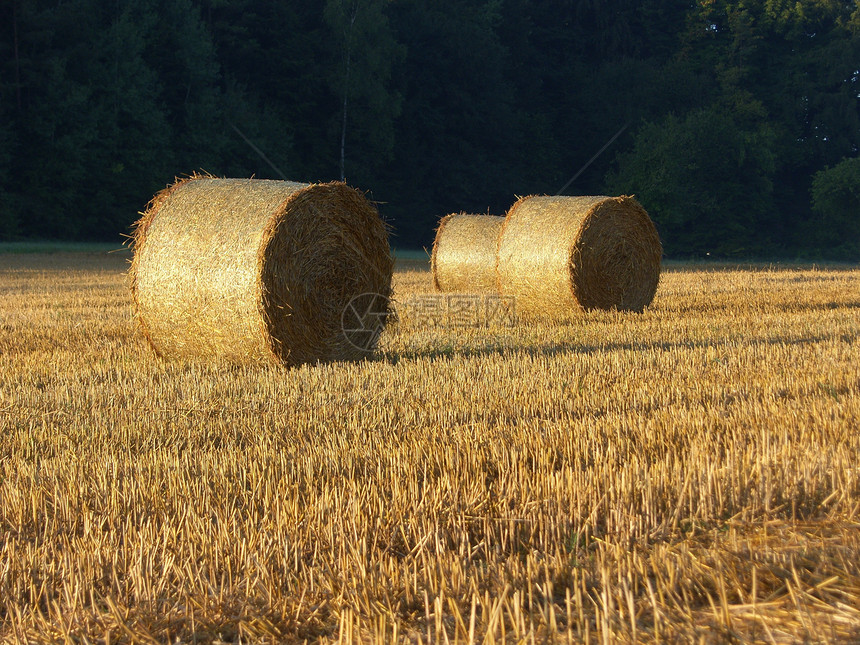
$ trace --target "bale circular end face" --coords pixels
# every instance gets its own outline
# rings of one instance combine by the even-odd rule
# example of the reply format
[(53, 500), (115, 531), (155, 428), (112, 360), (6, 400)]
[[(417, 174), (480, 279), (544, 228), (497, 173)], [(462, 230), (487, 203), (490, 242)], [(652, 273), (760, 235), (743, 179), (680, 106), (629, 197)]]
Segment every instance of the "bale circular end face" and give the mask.
[(341, 183), (311, 185), (279, 181), (194, 177), (181, 181), (156, 195), (134, 231), (134, 255), (130, 272), (133, 295), (143, 332), (160, 357), (211, 357), (243, 362), (275, 362), (294, 365), (310, 362), (361, 359), (373, 350), (387, 318), (393, 267), (386, 228), (374, 207), (357, 191)]
[(437, 229), (432, 252), (431, 263), (434, 285), (439, 292), (486, 292), (495, 291), (497, 287), (496, 260), (499, 233), (504, 222), (504, 217), (460, 213), (447, 215), (441, 220)]
[(503, 294), (515, 296), (518, 313), (534, 316), (560, 316), (577, 309), (614, 309), (640, 312), (652, 301), (659, 281), (662, 247), (655, 227), (642, 206), (632, 197), (527, 197), (518, 201), (509, 212), (499, 239), (498, 256), (499, 288)]

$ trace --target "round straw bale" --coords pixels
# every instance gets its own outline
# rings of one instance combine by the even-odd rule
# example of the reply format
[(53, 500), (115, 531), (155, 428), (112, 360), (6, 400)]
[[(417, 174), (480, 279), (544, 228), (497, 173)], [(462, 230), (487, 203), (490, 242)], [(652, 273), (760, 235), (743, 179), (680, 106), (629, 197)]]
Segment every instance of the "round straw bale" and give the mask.
[[(132, 234), (134, 252), (130, 273), (132, 292), (142, 330), (157, 354), (163, 357), (210, 357), (242, 362), (271, 362), (295, 365), (307, 362), (359, 359), (373, 349), (388, 311), (393, 266), (386, 227), (375, 208), (359, 192), (341, 183), (314, 184), (248, 179), (226, 179), (196, 176), (179, 181), (155, 196)], [(364, 301), (357, 324), (367, 326), (367, 339), (349, 337), (344, 332), (344, 313), (354, 298), (367, 292), (381, 295)]]
[(659, 280), (662, 248), (656, 229), (643, 207), (632, 196), (612, 197), (598, 196), (564, 197), (531, 196), (519, 199), (509, 211), (499, 238), (498, 261), (499, 290), (502, 294), (514, 296), (518, 313), (527, 316), (562, 316), (577, 309), (611, 309), (641, 311), (652, 301)]
[(446, 215), (440, 222), (436, 232), (431, 259), (433, 279), (436, 289), (443, 292), (491, 292), (497, 290), (497, 262), (498, 236), (505, 218), (496, 216), (459, 213)]

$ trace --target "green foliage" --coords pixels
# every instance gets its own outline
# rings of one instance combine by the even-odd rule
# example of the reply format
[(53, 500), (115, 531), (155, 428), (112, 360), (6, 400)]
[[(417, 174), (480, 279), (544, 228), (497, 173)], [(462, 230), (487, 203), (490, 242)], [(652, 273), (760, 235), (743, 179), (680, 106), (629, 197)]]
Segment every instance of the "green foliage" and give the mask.
[[(18, 195), (19, 216), (29, 230), (38, 231), (45, 236), (80, 234), (83, 224), (81, 217), (84, 213), (76, 208), (83, 203), (89, 187), (90, 165), (99, 142), (99, 117), (93, 97), (93, 86), (87, 77), (91, 70), (84, 64), (92, 50), (88, 42), (95, 32), (91, 20), (80, 20), (77, 29), (83, 39), (78, 41), (66, 31), (79, 15), (92, 9), (84, 0), (78, 0), (52, 10), (40, 9), (36, 3), (23, 5), (19, 24), (23, 33), (20, 45), (28, 63), (21, 68), (21, 85), (27, 89), (18, 124), (22, 145), (18, 150), (23, 154), (16, 161), (11, 184), (23, 184), (27, 188)], [(77, 209), (76, 217), (69, 217), (69, 208)]]
[(681, 0), (548, 0), (538, 3), (522, 0), (292, 0), (288, 3), (259, 0), (81, 0), (0, 2), (0, 236), (112, 239), (126, 231), (153, 193), (174, 178), (201, 169), (215, 174), (325, 181), (342, 177), (371, 193), (396, 229), (398, 246), (427, 246), (440, 215), (457, 210), (503, 213), (518, 195), (556, 192), (625, 124), (633, 124), (567, 188), (568, 195), (635, 191), (658, 220), (669, 254), (760, 254), (843, 253), (842, 247), (816, 233), (808, 202), (814, 174), (860, 153), (860, 9), (856, 3), (831, 0), (714, 0), (692, 3)]
[(2, 104), (0, 104), (0, 240), (8, 240), (14, 238), (18, 232), (18, 219), (16, 210), (10, 202), (10, 198), (5, 188), (8, 182), (9, 168), (12, 157), (12, 133), (4, 117)]
[(159, 80), (143, 58), (146, 42), (156, 28), (155, 13), (144, 3), (118, 3), (105, 7), (91, 0), (73, 0), (53, 8), (42, 8), (41, 4), (22, 2), (18, 21), (21, 86), (23, 97), (14, 119), (19, 140), (7, 187), (17, 208), (23, 233), (46, 238), (116, 238), (134, 218), (133, 204), (144, 204), (153, 187), (153, 172), (164, 172), (168, 161), (162, 153), (170, 136), (160, 107)]
[(816, 173), (812, 182), (812, 207), (816, 217), (812, 220), (814, 240), (820, 245), (820, 251), (825, 255), (842, 259), (860, 260), (860, 156), (849, 159), (845, 159), (833, 167), (829, 167)]
[(91, 113), (96, 120), (95, 136), (89, 147), (87, 178), (81, 182), (81, 193), (75, 199), (81, 228), (77, 237), (104, 239), (114, 232), (126, 232), (134, 210), (129, 213), (131, 204), (145, 204), (147, 198), (140, 199), (160, 186), (152, 178), (170, 173), (170, 148), (172, 129), (164, 103), (165, 81), (148, 59), (148, 45), (162, 29), (154, 3), (130, 2), (103, 13), (104, 28), (95, 27), (92, 34), (93, 51), (85, 71)]
[(338, 98), (342, 108), (333, 123), (335, 132), (340, 128), (342, 154), (350, 156), (350, 164), (340, 168), (341, 174), (348, 172), (362, 183), (371, 180), (381, 161), (392, 159), (395, 143), (395, 121), (401, 112), (402, 95), (390, 87), (393, 66), (403, 58), (405, 48), (396, 41), (385, 11), (386, 0), (327, 0), (324, 10), (325, 21), (338, 47), (337, 64), (330, 67), (328, 76), (330, 89)]
[[(220, 70), (212, 37), (202, 20), (199, 9), (189, 0), (163, 0), (158, 7), (158, 29), (147, 37), (147, 58), (155, 69), (161, 88), (161, 97), (167, 107), (166, 115), (173, 138), (174, 162), (181, 168), (191, 169), (196, 168), (214, 169), (223, 157), (229, 136), (224, 126), (222, 90), (220, 86)], [(172, 52), (172, 56), (162, 56), (158, 52)]]
[(769, 240), (757, 238), (773, 209), (771, 176), (773, 171), (773, 157), (769, 150), (767, 132), (742, 130), (729, 114), (715, 109), (693, 111), (684, 120), (671, 115), (656, 123), (645, 123), (637, 133), (632, 150), (619, 156), (618, 170), (607, 178), (610, 192), (636, 194), (655, 220), (667, 254), (685, 256), (706, 254), (727, 256), (757, 254), (769, 249)]

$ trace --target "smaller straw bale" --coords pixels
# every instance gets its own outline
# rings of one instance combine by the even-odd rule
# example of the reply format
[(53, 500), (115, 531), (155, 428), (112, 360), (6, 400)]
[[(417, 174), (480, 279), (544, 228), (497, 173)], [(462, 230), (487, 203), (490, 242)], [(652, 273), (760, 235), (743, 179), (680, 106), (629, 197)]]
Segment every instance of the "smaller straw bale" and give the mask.
[(489, 215), (457, 213), (447, 215), (441, 220), (437, 229), (432, 251), (431, 262), (434, 285), (438, 291), (467, 293), (496, 292), (498, 283), (497, 274), (497, 261), (498, 237), (506, 218)]
[(527, 317), (560, 317), (579, 309), (615, 309), (641, 312), (653, 299), (659, 281), (662, 247), (656, 229), (644, 208), (630, 196), (615, 197), (597, 196), (565, 197), (532, 196), (519, 199), (510, 209), (500, 234), (497, 261), (500, 294), (515, 296), (517, 313)]

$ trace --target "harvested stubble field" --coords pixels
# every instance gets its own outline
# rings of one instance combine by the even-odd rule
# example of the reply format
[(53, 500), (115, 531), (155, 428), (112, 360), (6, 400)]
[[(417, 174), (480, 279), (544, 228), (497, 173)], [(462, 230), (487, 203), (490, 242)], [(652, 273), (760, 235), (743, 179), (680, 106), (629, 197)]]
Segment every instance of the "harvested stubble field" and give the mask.
[[(287, 368), (157, 361), (134, 325), (122, 254), (0, 255), (0, 640), (15, 642), (572, 642), (856, 642), (860, 637), (860, 280), (859, 268), (667, 266), (654, 302), (644, 314), (604, 312), (574, 314), (564, 324), (431, 329), (405, 314), (381, 339), (382, 356), (371, 362)], [(395, 273), (395, 295), (400, 302), (433, 289), (428, 263), (400, 262)]]

